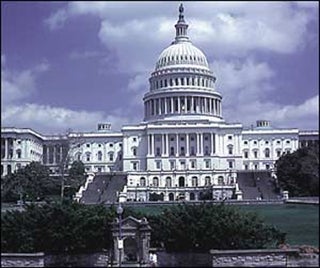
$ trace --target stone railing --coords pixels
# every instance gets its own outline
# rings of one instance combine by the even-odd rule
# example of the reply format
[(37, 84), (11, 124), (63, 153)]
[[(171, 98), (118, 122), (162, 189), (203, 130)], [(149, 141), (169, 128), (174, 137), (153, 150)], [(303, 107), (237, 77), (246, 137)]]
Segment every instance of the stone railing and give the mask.
[(88, 188), (89, 182), (90, 184), (93, 180), (95, 176), (95, 174), (93, 173), (89, 173), (88, 172), (86, 181), (84, 185), (85, 186), (81, 185), (78, 191), (75, 195), (75, 196), (74, 200), (78, 202), (79, 202), (82, 197), (83, 192)]

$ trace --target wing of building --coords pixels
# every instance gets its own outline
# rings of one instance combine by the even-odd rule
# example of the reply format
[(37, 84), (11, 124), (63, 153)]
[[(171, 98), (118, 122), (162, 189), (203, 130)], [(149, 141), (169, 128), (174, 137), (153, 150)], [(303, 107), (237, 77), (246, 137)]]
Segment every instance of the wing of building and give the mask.
[[(70, 133), (64, 136), (48, 136), (40, 134), (30, 129), (1, 128), (1, 174), (5, 175), (33, 161), (39, 161), (48, 166), (53, 174), (59, 173), (59, 164), (68, 152), (72, 159), (84, 161), (87, 172), (101, 173), (114, 172), (123, 172), (127, 177), (126, 185), (122, 191), (126, 200), (150, 200), (152, 195), (158, 195), (164, 200), (198, 200), (208, 189), (213, 199), (231, 198), (241, 194), (237, 180), (237, 172), (245, 170), (273, 170), (275, 161), (284, 153), (298, 149), (300, 136), (318, 141), (318, 132), (306, 132), (299, 136), (298, 129), (274, 129), (267, 120), (258, 120), (256, 126), (245, 130), (241, 123), (228, 123), (223, 119), (222, 96), (215, 88), (215, 78), (204, 53), (191, 42), (187, 32), (188, 26), (184, 18), (183, 8), (180, 8), (178, 21), (175, 26), (176, 35), (172, 43), (161, 52), (149, 79), (149, 89), (144, 96), (144, 120), (136, 125), (123, 126), (121, 132), (112, 132), (109, 124), (98, 124), (98, 131), (87, 133)], [(70, 148), (70, 142), (77, 145), (65, 151), (66, 142)]]

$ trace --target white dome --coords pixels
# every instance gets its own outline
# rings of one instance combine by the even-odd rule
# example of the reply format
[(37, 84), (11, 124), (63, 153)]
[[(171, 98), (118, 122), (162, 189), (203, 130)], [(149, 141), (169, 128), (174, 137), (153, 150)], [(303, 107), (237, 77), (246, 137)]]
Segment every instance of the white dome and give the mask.
[(165, 49), (163, 51), (160, 55), (157, 61), (156, 66), (156, 70), (161, 69), (159, 68), (166, 67), (176, 65), (182, 65), (180, 64), (187, 65), (199, 66), (209, 68), (209, 66), (206, 57), (202, 51), (196, 47), (189, 41), (180, 42), (174, 43)]

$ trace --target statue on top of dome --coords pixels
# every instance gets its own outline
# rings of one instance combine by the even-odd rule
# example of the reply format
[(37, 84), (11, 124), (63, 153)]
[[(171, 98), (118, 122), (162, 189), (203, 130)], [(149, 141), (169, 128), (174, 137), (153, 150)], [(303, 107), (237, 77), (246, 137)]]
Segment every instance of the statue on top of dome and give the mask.
[(179, 12), (182, 16), (183, 11), (184, 13), (184, 8), (182, 2), (179, 7)]

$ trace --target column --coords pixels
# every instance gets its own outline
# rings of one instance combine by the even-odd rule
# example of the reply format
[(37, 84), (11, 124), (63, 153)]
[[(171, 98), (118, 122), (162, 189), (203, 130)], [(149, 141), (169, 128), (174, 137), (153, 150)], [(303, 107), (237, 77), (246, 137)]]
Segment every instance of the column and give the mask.
[(161, 137), (161, 156), (163, 156), (165, 152), (165, 134), (162, 134)]
[(187, 132), (186, 137), (186, 156), (189, 156), (189, 135)]
[(214, 133), (211, 133), (211, 155), (215, 154), (214, 153)]
[(201, 133), (200, 136), (200, 154), (203, 155), (203, 133)]
[(174, 98), (172, 97), (170, 98), (171, 106), (170, 113), (174, 113)]
[(154, 134), (151, 134), (151, 155), (154, 155), (154, 143), (155, 139), (154, 138)]
[(204, 98), (204, 112), (207, 113), (208, 111), (207, 102), (207, 98)]
[(53, 157), (53, 164), (57, 163), (56, 162), (56, 154), (55, 156), (56, 152), (56, 148), (54, 144), (52, 145)]
[(151, 155), (151, 136), (152, 135), (148, 134), (148, 148), (147, 155)]
[(181, 106), (180, 97), (176, 97), (178, 98), (178, 113), (181, 113)]
[(185, 95), (184, 100), (184, 113), (188, 112), (187, 111), (187, 98)]
[(8, 151), (9, 153), (8, 148), (8, 139), (7, 138), (3, 139), (5, 140), (5, 157), (3, 158), (7, 159), (8, 157)]
[(179, 152), (179, 134), (176, 134), (176, 155), (178, 158)]
[(190, 112), (193, 113), (194, 113), (194, 98), (192, 95), (191, 100), (191, 107)]
[(196, 155), (199, 156), (200, 154), (200, 134), (198, 133), (196, 133), (196, 141), (197, 139), (196, 144)]
[(168, 113), (167, 108), (167, 104), (168, 98), (165, 97), (164, 100), (164, 113), (167, 114)]
[(169, 155), (169, 148), (170, 150), (169, 145), (169, 134), (165, 134), (166, 142), (166, 155)]

